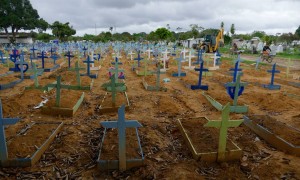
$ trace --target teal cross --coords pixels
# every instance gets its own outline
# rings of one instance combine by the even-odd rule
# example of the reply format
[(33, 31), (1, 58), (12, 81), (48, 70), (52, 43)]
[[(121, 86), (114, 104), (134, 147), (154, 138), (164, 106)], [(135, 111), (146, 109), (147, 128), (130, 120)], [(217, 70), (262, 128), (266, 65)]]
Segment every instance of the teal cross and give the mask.
[(115, 78), (115, 82), (118, 83), (118, 73), (120, 72), (124, 72), (124, 70), (123, 69), (119, 69), (118, 65), (119, 67), (118, 63), (118, 59), (116, 56), (115, 60), (116, 58), (115, 63), (115, 68), (114, 69), (110, 69), (109, 72), (112, 72), (110, 73), (114, 74)]
[(227, 132), (229, 127), (238, 127), (243, 121), (242, 119), (238, 120), (229, 120), (230, 107), (230, 103), (228, 103), (223, 107), (222, 112), (222, 119), (221, 121), (217, 120), (211, 120), (203, 126), (206, 127), (215, 127), (220, 129), (219, 141), (218, 150), (218, 155), (217, 160), (219, 161), (223, 161), (225, 160), (225, 156), (227, 139)]
[(147, 60), (145, 59), (139, 61), (142, 62), (143, 62), (144, 66), (144, 70), (142, 74), (143, 75), (145, 76), (149, 74), (148, 69), (148, 64), (150, 64), (150, 60), (148, 58)]
[(81, 86), (81, 85), (80, 70), (84, 70), (86, 68), (80, 68), (79, 62), (77, 61), (76, 60), (75, 67), (76, 68), (71, 68), (68, 70), (73, 71), (77, 72), (76, 73), (76, 77), (77, 85), (80, 86)]
[(6, 125), (10, 125), (15, 124), (21, 119), (17, 118), (3, 118), (3, 114), (1, 98), (0, 101), (0, 161), (2, 162), (8, 159), (7, 147), (6, 142), (5, 132), (4, 127)]
[(56, 88), (56, 107), (60, 107), (60, 103), (61, 89), (69, 89), (70, 86), (69, 85), (65, 85), (61, 84), (61, 76), (57, 76), (57, 80), (56, 84), (49, 84), (48, 87), (51, 87)]
[(126, 120), (125, 117), (125, 105), (122, 105), (118, 110), (118, 120), (116, 121), (109, 121), (101, 122), (100, 124), (105, 128), (117, 128), (118, 130), (118, 142), (119, 150), (118, 148), (119, 154), (119, 170), (123, 171), (126, 170), (126, 128), (135, 128), (142, 127), (142, 126), (138, 121), (134, 120)]

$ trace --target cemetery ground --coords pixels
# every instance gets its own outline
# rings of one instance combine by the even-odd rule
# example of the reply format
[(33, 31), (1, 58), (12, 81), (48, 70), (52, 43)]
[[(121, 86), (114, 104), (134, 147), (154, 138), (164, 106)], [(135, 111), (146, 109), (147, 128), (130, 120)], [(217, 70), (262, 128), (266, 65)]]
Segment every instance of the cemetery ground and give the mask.
[[(135, 72), (131, 70), (131, 64), (124, 54), (120, 61), (124, 63), (118, 67), (125, 70), (125, 80), (130, 107), (125, 114), (127, 120), (137, 120), (144, 126), (138, 129), (145, 158), (144, 166), (122, 172), (117, 170), (111, 171), (99, 171), (96, 164), (100, 149), (100, 142), (102, 138), (104, 129), (99, 122), (117, 119), (117, 112), (100, 114), (97, 110), (106, 92), (100, 86), (109, 80), (108, 70), (113, 60), (110, 53), (104, 58), (101, 70), (92, 72), (98, 74), (91, 90), (82, 90), (85, 94), (83, 103), (73, 117), (66, 117), (41, 114), (41, 109), (33, 108), (46, 98), (52, 101), (55, 97), (55, 89), (45, 93), (39, 90), (25, 90), (25, 86), (33, 85), (33, 80), (26, 79), (12, 88), (0, 91), (4, 117), (21, 117), (20, 123), (6, 127), (9, 157), (26, 157), (31, 155), (39, 144), (53, 130), (52, 126), (40, 126), (36, 128), (31, 128), (33, 123), (44, 122), (64, 122), (62, 129), (51, 145), (36, 164), (31, 167), (23, 168), (0, 168), (0, 177), (6, 179), (43, 179), (73, 179), (78, 178), (111, 179), (115, 178), (132, 179), (269, 179), (300, 179), (300, 157), (286, 153), (274, 147), (258, 136), (243, 124), (235, 128), (229, 128), (228, 137), (242, 149), (242, 156), (238, 161), (218, 163), (214, 162), (210, 163), (194, 159), (177, 125), (177, 120), (187, 121), (192, 118), (204, 116), (211, 120), (221, 120), (221, 112), (214, 108), (202, 94), (202, 90), (192, 90), (185, 87), (182, 82), (185, 78), (171, 77), (171, 71), (178, 71), (174, 61), (170, 60), (169, 69), (166, 74), (161, 74), (161, 80), (168, 77), (171, 81), (166, 83), (161, 82), (167, 89), (167, 91), (146, 91), (142, 84), (143, 76), (137, 76)], [(268, 116), (279, 121), (300, 129), (300, 110), (299, 87), (288, 82), (294, 82), (299, 84), (299, 80), (294, 80), (291, 75), (300, 71), (291, 69), (290, 76), (286, 78), (284, 67), (277, 67), (281, 72), (275, 75), (274, 84), (282, 85), (280, 90), (271, 90), (263, 88), (262, 84), (270, 84), (271, 74), (266, 72), (272, 68), (271, 64), (260, 65), (259, 70), (255, 70), (255, 65), (240, 63), (243, 70), (242, 82), (249, 82), (243, 93), (238, 100), (238, 104), (250, 106), (248, 112), (244, 114), (230, 113), (230, 120), (243, 119), (243, 115), (251, 116), (256, 115)], [(229, 58), (223, 58), (220, 69), (213, 71), (213, 76), (204, 76), (201, 83), (210, 87), (206, 93), (224, 105), (232, 100), (226, 92), (224, 84), (232, 81), (232, 76), (228, 74), (230, 68), (235, 67)], [(66, 72), (67, 62), (61, 68), (53, 72), (46, 72), (39, 78), (41, 85), (44, 80), (48, 83), (56, 80), (56, 76), (61, 75), (64, 83), (68, 84), (75, 83), (75, 72)], [(201, 143), (199, 149), (206, 149), (217, 151), (218, 138), (211, 137), (201, 133), (201, 126), (191, 126), (194, 131), (200, 130), (192, 139), (197, 139), (197, 136), (204, 136), (206, 141)], [(78, 94), (73, 96), (72, 90), (63, 90), (62, 104), (67, 106), (71, 104), (73, 100), (78, 99)], [(197, 84), (199, 72), (184, 70), (187, 74), (188, 81)], [(277, 130), (281, 137), (290, 137), (289, 131)], [(112, 141), (106, 151), (115, 151), (118, 147)], [(33, 142), (21, 138), (30, 135), (39, 140)], [(290, 139), (299, 146), (300, 135)], [(148, 69), (155, 70), (155, 65), (151, 64)], [(147, 76), (147, 80), (151, 78), (156, 79), (155, 75)], [(77, 58), (71, 61), (73, 68)], [(118, 130), (108, 130), (113, 133)], [(266, 126), (272, 124), (268, 121)]]

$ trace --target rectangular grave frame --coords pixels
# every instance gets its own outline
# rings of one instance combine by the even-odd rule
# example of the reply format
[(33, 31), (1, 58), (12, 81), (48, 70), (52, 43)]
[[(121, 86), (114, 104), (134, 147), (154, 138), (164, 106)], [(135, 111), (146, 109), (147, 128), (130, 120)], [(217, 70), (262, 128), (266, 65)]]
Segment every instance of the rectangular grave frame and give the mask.
[[(119, 160), (101, 160), (101, 152), (102, 148), (105, 138), (106, 133), (106, 129), (105, 128), (104, 133), (101, 141), (100, 148), (100, 149), (97, 161), (97, 168), (101, 170), (115, 170), (119, 169)], [(136, 130), (136, 135), (138, 142), (139, 149), (141, 153), (141, 158), (130, 159), (126, 159), (126, 168), (128, 169), (136, 167), (139, 167), (144, 165), (144, 157), (143, 153), (137, 128), (135, 128)]]
[(11, 88), (20, 83), (24, 80), (20, 79), (18, 79), (18, 80), (5, 84), (0, 84), (0, 90), (3, 90)]
[[(218, 110), (221, 111), (223, 107), (223, 105), (213, 98), (204, 92), (200, 93), (210, 102), (210, 104)], [(242, 105), (233, 106), (235, 105), (230, 105), (230, 112), (239, 113), (247, 113), (249, 108), (247, 105), (241, 106)]]
[(91, 81), (90, 85), (86, 86), (71, 85), (69, 85), (68, 89), (73, 90), (91, 90), (93, 86), (94, 82), (94, 79), (91, 79)]
[[(34, 79), (34, 74), (28, 75), (25, 73), (24, 74), (24, 79)], [(37, 74), (37, 76), (41, 76), (44, 72), (42, 69), (37, 70), (39, 71)], [(21, 78), (21, 76), (19, 75), (17, 75), (14, 77)]]
[[(142, 82), (142, 83), (144, 87), (147, 91), (157, 91), (157, 88), (156, 86), (152, 86), (147, 83), (143, 77)], [(160, 86), (159, 90), (158, 91), (162, 91), (166, 92), (167, 90), (167, 88), (165, 87)]]
[[(217, 162), (218, 157), (218, 153), (217, 150), (212, 152), (197, 152), (192, 142), (183, 126), (181, 122), (182, 119), (177, 119), (177, 126), (179, 127), (180, 131), (192, 154), (194, 159), (197, 160), (202, 160), (206, 162)], [(228, 138), (226, 139), (231, 142), (235, 147), (236, 149), (228, 151), (225, 152), (225, 160), (223, 161), (230, 161), (239, 160), (242, 155), (243, 152), (242, 151), (235, 143)], [(204, 118), (208, 121), (206, 122), (210, 121), (205, 117), (195, 117), (191, 119)]]
[[(108, 93), (107, 91), (103, 98), (100, 104), (99, 108), (97, 112), (101, 114), (114, 112), (118, 112), (118, 110), (121, 106), (122, 104), (118, 106), (114, 107), (110, 106), (111, 107), (102, 107), (103, 102), (105, 101), (106, 97), (108, 94)], [(125, 94), (124, 95), (126, 100), (127, 101), (123, 103), (125, 103), (125, 110), (129, 110), (130, 105), (127, 93), (126, 92), (120, 92)]]
[(74, 108), (68, 108), (58, 107), (52, 106), (54, 107), (44, 106), (42, 107), (41, 112), (42, 114), (53, 115), (59, 115), (69, 117), (73, 117), (76, 112), (79, 108), (82, 102), (83, 102), (84, 96), (84, 91), (81, 96), (73, 107)]
[(43, 144), (39, 147), (37, 151), (33, 153), (33, 155), (29, 158), (21, 158), (9, 159), (3, 162), (0, 161), (0, 167), (28, 167), (32, 166), (37, 162), (39, 161), (41, 157), (44, 153), (49, 147), (50, 145), (54, 140), (56, 136), (60, 131), (64, 123), (62, 122), (38, 122), (34, 124), (57, 124), (58, 126), (55, 130)]
[[(60, 65), (59, 64), (55, 64), (53, 67), (49, 68), (44, 68), (44, 72), (50, 72), (54, 71), (60, 67)], [(42, 69), (43, 68), (38, 68), (38, 70)]]
[[(297, 155), (295, 156), (300, 156), (300, 146), (296, 146), (288, 142), (282, 138), (275, 134), (271, 132), (267, 129), (265, 127), (261, 126), (258, 124), (254, 124), (250, 118), (246, 116), (243, 116), (244, 120), (244, 124), (254, 132), (270, 144), (276, 148), (282, 151), (287, 152), (290, 154)], [(288, 125), (286, 125), (287, 127), (295, 130), (299, 132), (300, 135), (300, 130)], [(255, 115), (258, 116), (260, 115)]]
[(0, 77), (5, 77), (5, 76), (15, 73), (12, 71), (7, 71), (6, 73), (2, 74), (0, 74)]

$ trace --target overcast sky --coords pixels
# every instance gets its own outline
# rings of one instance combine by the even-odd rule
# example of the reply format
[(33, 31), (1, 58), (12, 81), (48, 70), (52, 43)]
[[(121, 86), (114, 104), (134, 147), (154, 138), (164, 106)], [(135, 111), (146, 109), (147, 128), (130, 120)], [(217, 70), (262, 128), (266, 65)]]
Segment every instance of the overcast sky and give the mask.
[(144, 32), (148, 33), (160, 27), (165, 27), (168, 23), (172, 30), (176, 31), (176, 27), (180, 27), (184, 30), (190, 30), (189, 24), (197, 24), (205, 28), (219, 28), (222, 21), (225, 23), (225, 31), (229, 31), (231, 24), (234, 24), (236, 28), (236, 33), (250, 33), (255, 30), (264, 31), (268, 34), (283, 33), (290, 32), (294, 33), (300, 24), (300, 0), (31, 0), (33, 7), (38, 10), (40, 17), (44, 18), (48, 23), (52, 23), (57, 20), (61, 22), (69, 22), (77, 31), (76, 35), (91, 34), (98, 34), (104, 31), (108, 31), (111, 26), (116, 27), (116, 32), (124, 32), (126, 31), (131, 33)]

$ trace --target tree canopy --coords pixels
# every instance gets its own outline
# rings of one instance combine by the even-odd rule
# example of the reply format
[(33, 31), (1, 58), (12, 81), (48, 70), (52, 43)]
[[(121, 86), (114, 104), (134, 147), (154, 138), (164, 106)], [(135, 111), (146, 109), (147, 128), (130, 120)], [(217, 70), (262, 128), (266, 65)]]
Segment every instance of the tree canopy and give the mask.
[(167, 40), (167, 39), (172, 37), (172, 34), (168, 29), (164, 28), (158, 28), (158, 30), (157, 28), (155, 32), (154, 32), (157, 37), (161, 40)]
[(56, 21), (51, 25), (52, 33), (52, 34), (56, 36), (58, 38), (63, 41), (66, 41), (68, 38), (69, 37), (76, 34), (76, 30), (71, 26), (69, 26), (69, 22), (65, 23), (62, 23), (58, 21)]
[[(37, 10), (33, 8), (29, 0), (0, 0), (0, 28), (4, 29), (5, 33), (7, 34), (7, 38), (13, 43), (15, 42), (16, 38), (16, 34), (17, 34), (19, 30), (32, 30), (37, 28), (41, 31), (45, 31), (48, 27), (48, 23), (44, 20), (39, 17)], [(10, 39), (9, 34), (9, 30), (11, 30), (12, 37)]]

